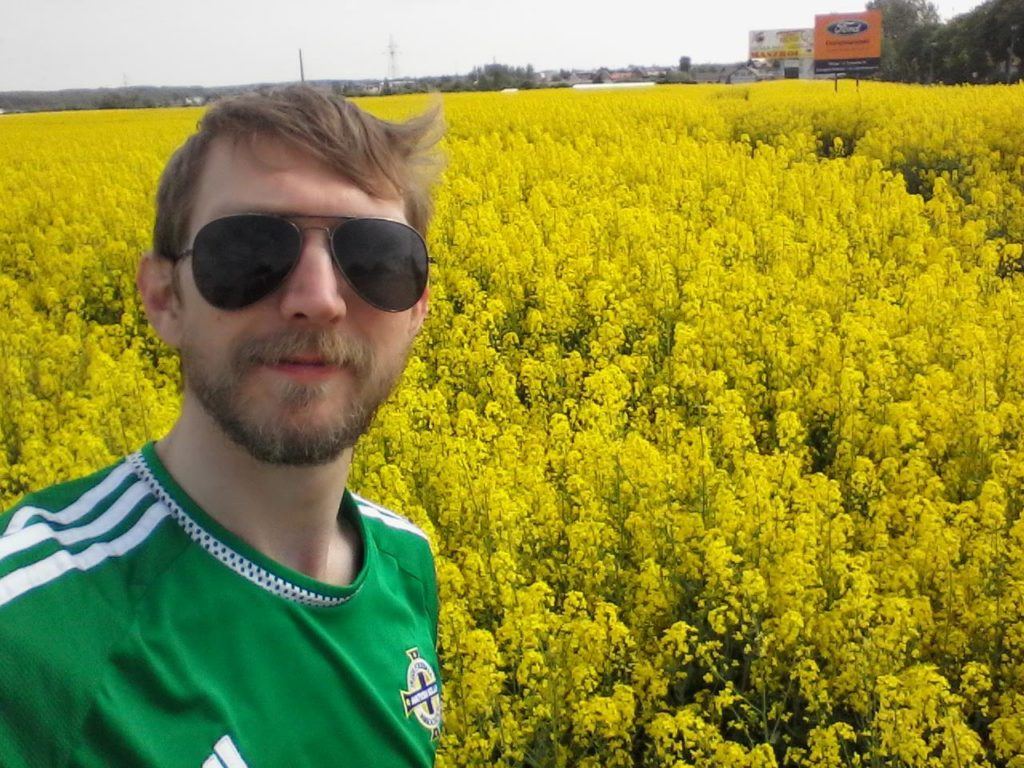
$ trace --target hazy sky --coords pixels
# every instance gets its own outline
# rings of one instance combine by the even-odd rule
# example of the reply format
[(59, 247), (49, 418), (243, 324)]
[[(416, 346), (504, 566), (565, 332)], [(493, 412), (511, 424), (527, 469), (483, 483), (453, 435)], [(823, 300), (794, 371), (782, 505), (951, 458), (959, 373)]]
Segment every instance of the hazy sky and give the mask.
[[(293, 0), (289, 3), (243, 0), (0, 0), (0, 91), (136, 85), (220, 85), (298, 80), (298, 49), (302, 48), (307, 79), (379, 78), (389, 74), (389, 40), (394, 39), (398, 76), (418, 76), (468, 72), (472, 67), (493, 61), (541, 69), (676, 63), (683, 54), (696, 62), (745, 60), (749, 30), (811, 27), (814, 14), (863, 10), (865, 0), (707, 0), (698, 3), (687, 0), (503, 0), (379, 0), (375, 3), (346, 0)], [(936, 4), (944, 19), (972, 9), (980, 0), (941, 0)]]

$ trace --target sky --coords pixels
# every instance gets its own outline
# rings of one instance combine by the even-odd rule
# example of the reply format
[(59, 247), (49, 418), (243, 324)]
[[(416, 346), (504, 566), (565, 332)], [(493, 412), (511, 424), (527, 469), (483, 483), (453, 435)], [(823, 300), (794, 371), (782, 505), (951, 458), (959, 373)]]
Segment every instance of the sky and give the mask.
[[(496, 62), (539, 70), (674, 64), (685, 54), (695, 63), (746, 60), (749, 30), (812, 27), (815, 14), (864, 10), (864, 0), (709, 0), (515, 0), (377, 0), (373, 3), (344, 0), (159, 0), (0, 0), (0, 91), (112, 87), (127, 85), (192, 85), (211, 86), (299, 80), (298, 49), (302, 50), (306, 79), (383, 78), (389, 74), (391, 42), (395, 48), (395, 73), (399, 78), (466, 73), (478, 65)], [(935, 4), (944, 20), (973, 9), (981, 0), (941, 0)]]

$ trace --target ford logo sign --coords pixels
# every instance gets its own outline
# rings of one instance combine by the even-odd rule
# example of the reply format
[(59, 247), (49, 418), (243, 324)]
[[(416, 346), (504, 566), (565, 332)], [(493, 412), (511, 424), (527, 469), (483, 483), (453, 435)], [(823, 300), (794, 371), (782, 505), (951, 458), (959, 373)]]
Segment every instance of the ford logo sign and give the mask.
[(861, 33), (867, 30), (869, 25), (865, 21), (854, 19), (850, 19), (832, 23), (827, 26), (828, 32), (834, 35), (853, 35)]

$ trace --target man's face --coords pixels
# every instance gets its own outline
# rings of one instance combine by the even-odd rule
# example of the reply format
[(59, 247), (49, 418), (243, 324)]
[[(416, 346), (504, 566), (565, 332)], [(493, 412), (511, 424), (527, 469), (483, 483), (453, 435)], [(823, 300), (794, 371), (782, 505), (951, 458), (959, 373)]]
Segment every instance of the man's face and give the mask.
[[(196, 291), (189, 258), (180, 264), (180, 309), (175, 338), (181, 354), (187, 397), (192, 395), (227, 435), (258, 460), (274, 464), (309, 465), (329, 462), (356, 442), (401, 375), (410, 345), (426, 312), (426, 294), (407, 312), (391, 313), (378, 310), (359, 298), (333, 264), (325, 231), (306, 230), (300, 260), (279, 289), (246, 308), (226, 312), (209, 305)], [(323, 165), (277, 141), (260, 139), (250, 143), (218, 139), (211, 144), (200, 180), (190, 224), (192, 237), (204, 223), (228, 214), (259, 212), (299, 217), (301, 227), (327, 224), (317, 216), (371, 216), (405, 221), (401, 200), (371, 197)]]

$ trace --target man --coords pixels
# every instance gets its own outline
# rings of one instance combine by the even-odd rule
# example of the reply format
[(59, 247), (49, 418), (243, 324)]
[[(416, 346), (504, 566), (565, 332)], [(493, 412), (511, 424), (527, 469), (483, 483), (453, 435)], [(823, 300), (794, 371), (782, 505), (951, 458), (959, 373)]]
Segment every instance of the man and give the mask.
[(158, 188), (154, 250), (142, 258), (137, 283), (147, 313), (159, 337), (179, 351), (185, 389), (180, 417), (168, 436), (98, 474), (32, 494), (0, 519), (0, 766), (193, 766), (207, 768), (283, 766), (416, 766), (432, 764), (441, 721), (435, 576), (427, 537), (412, 523), (345, 490), (354, 444), (396, 382), (427, 311), (425, 231), (436, 122), (429, 115), (403, 124), (389, 124), (304, 86), (266, 95), (249, 95), (217, 103), (170, 161)]

